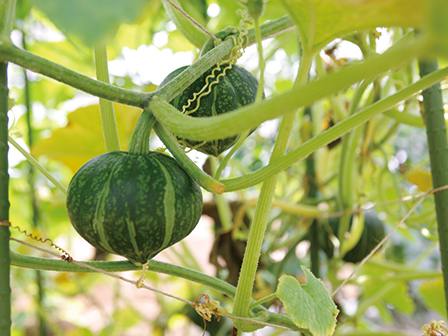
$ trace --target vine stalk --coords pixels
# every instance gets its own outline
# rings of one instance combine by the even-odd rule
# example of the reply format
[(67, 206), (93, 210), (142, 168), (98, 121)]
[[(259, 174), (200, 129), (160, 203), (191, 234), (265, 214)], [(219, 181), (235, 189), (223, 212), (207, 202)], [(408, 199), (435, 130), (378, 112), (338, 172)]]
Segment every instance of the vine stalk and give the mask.
[[(36, 278), (35, 278), (37, 290), (36, 301), (38, 308), (37, 318), (39, 322), (38, 331), (38, 336), (45, 336), (46, 334), (45, 310), (43, 308), (43, 304), (45, 295), (44, 278), (42, 272), (37, 269), (35, 273)], [(34, 228), (38, 228), (40, 224), (40, 211), (38, 205), (38, 199), (35, 186), (36, 178), (36, 172), (32, 164), (28, 162), (27, 180), (29, 187), (29, 192), (31, 207), (31, 218)], [(26, 69), (23, 69), (23, 74), (25, 82), (24, 90), (26, 113), (26, 119), (28, 135), (27, 140), (29, 149), (33, 147), (34, 141), (34, 133), (32, 119), (33, 115), (31, 105), (31, 89)], [(26, 42), (25, 35), (23, 32), (22, 39), (22, 43), (25, 50), (26, 50)]]
[[(106, 150), (107, 151), (119, 151), (120, 149), (117, 126), (113, 105), (111, 101), (100, 98), (99, 100), (101, 121)], [(110, 85), (107, 57), (107, 50), (105, 44), (95, 45), (94, 49), (96, 74), (98, 80)]]
[[(234, 305), (234, 314), (239, 316), (246, 317), (249, 315), (249, 309), (254, 281), (260, 255), (263, 240), (267, 225), (267, 220), (271, 207), (277, 180), (277, 175), (273, 175), (266, 179), (262, 186), (253, 221), (250, 228), (248, 240), (240, 273)], [(295, 116), (295, 114), (291, 113), (283, 117), (275, 145), (270, 159), (270, 163), (277, 161), (285, 152)], [(305, 52), (300, 65), (298, 76), (296, 80), (296, 85), (300, 85), (306, 82), (313, 55)], [(244, 324), (235, 323), (238, 329), (244, 330)]]
[(0, 225), (0, 253), (0, 334), (6, 336), (10, 335), (11, 316), (11, 300), (10, 277), (10, 267), (9, 244), (10, 231), (8, 226), (6, 225), (9, 218), (9, 209), (10, 205), (8, 197), (9, 178), (8, 171), (8, 118), (7, 114), (8, 110), (8, 98), (7, 75), (7, 63), (0, 62)]
[[(10, 275), (10, 264), (9, 245), (10, 232), (8, 224), (10, 203), (9, 198), (8, 150), (8, 121), (9, 99), (7, 67), (8, 69), (8, 62), (0, 61), (0, 334), (6, 336), (11, 335), (11, 298)], [(0, 45), (11, 43), (9, 37), (13, 27), (16, 2), (15, 0), (2, 0), (0, 3)]]
[[(422, 93), (423, 97), (424, 115), (427, 131), (427, 135), (433, 186), (436, 188), (448, 184), (448, 145), (447, 130), (445, 122), (443, 100), (440, 83), (438, 83), (426, 89)], [(434, 194), (438, 227), (440, 250), (442, 265), (442, 270), (444, 279), (445, 299), (446, 306), (448, 311), (448, 206), (448, 190), (444, 190)], [(438, 69), (438, 63), (436, 59), (431, 60), (419, 60), (420, 77), (430, 74)]]

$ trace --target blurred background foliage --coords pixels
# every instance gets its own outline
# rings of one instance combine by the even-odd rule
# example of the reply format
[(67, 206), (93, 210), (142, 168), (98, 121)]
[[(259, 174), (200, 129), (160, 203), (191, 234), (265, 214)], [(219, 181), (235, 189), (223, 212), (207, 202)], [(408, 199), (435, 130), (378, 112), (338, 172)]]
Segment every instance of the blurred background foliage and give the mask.
[[(179, 66), (191, 64), (200, 52), (181, 35), (167, 15), (161, 1), (142, 0), (120, 1), (19, 0), (13, 38), (14, 43), (36, 54), (89, 76), (95, 75), (92, 45), (99, 41), (107, 43), (112, 84), (132, 90), (153, 91), (166, 75)], [(13, 268), (13, 335), (199, 335), (204, 323), (191, 307), (161, 296), (143, 292), (102, 275), (43, 272)], [(427, 198), (373, 258), (335, 298), (340, 310), (337, 334), (362, 333), (376, 335), (389, 332), (420, 336), (420, 327), (432, 319), (446, 319), (441, 276), (434, 276), (434, 271), (440, 270), (433, 199)], [(100, 123), (98, 100), (72, 88), (10, 64), (10, 87), (14, 105), (10, 114), (10, 134), (65, 186), (79, 167), (91, 158), (105, 151)], [(315, 220), (293, 209), (296, 204), (312, 205), (323, 211), (334, 212), (338, 210), (338, 180), (342, 145), (340, 140), (314, 153), (315, 176), (309, 176), (305, 162), (299, 162), (280, 174), (256, 281), (254, 298), (259, 299), (274, 292), (280, 275), (287, 274), (302, 278), (301, 265), (311, 267), (308, 228), (318, 224), (320, 234), (327, 235), (328, 219)], [(431, 184), (424, 123), (421, 115), (420, 96), (414, 96), (387, 113), (379, 116), (365, 125), (356, 151), (354, 192), (357, 205), (374, 205), (430, 190)], [(259, 186), (224, 195), (234, 219), (234, 228), (223, 230), (213, 194), (205, 193), (204, 217), (192, 236), (155, 258), (202, 271), (236, 284)], [(64, 195), (31, 167), (17, 151), (10, 149), (11, 199), (11, 223), (41, 236), (50, 238), (81, 260), (111, 260), (117, 258), (93, 249), (74, 232), (66, 215)], [(369, 53), (380, 53), (406, 33), (403, 29), (379, 28), (374, 31), (360, 32), (332, 41), (318, 55), (319, 60), (312, 66), (311, 79), (358, 62)], [(294, 31), (288, 31), (263, 42), (266, 61), (265, 91), (268, 97), (291, 89), (298, 68), (300, 53), (299, 39)], [(341, 120), (346, 115), (357, 86), (314, 104), (310, 116), (299, 111), (289, 145), (292, 149)], [(263, 123), (245, 142), (232, 158), (223, 173), (224, 177), (240, 176), (266, 165), (276, 136), (278, 120)], [(235, 13), (240, 6), (235, 0), (178, 0), (185, 10), (213, 33), (229, 25), (237, 26), (240, 19)], [(417, 63), (413, 62), (384, 74), (368, 85), (359, 106), (363, 107), (404, 87), (418, 78)], [(208, 293), (231, 312), (231, 300), (217, 292), (183, 280), (149, 272), (147, 282), (153, 286), (190, 300), (200, 293)], [(323, 251), (319, 251), (319, 274), (329, 289), (334, 289), (354, 269), (354, 265), (335, 257), (329, 260)], [(115, 104), (121, 147), (125, 150), (140, 110)], [(411, 208), (411, 203), (401, 202), (374, 209), (389, 232)], [(232, 323), (226, 318), (206, 324), (209, 335), (229, 335)], [(285, 15), (286, 11), (280, 1), (268, 1), (261, 22)], [(238, 63), (258, 75), (256, 51), (252, 45)], [(207, 171), (209, 164), (204, 155), (193, 151), (189, 156)], [(254, 335), (293, 334), (265, 327)], [(23, 254), (38, 255), (35, 251), (13, 243), (13, 249)], [(277, 300), (265, 304), (275, 311), (283, 311)], [(317, 195), (309, 197), (310, 180), (317, 186)], [(154, 136), (151, 145), (154, 150), (164, 145)], [(12, 236), (25, 240), (17, 231)], [(401, 119), (403, 112), (413, 117)], [(447, 83), (442, 83), (445, 96)]]

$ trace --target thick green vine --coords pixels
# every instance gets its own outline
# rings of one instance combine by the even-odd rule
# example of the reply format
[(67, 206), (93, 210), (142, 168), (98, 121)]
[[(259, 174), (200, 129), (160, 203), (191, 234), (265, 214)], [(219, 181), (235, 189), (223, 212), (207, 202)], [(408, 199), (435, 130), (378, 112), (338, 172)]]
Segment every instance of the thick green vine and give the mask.
[[(8, 151), (8, 118), (9, 102), (8, 77), (7, 73), (8, 63), (0, 61), (0, 335), (10, 336), (11, 330), (11, 299), (10, 276), (10, 269), (9, 240), (10, 236), (9, 223), (9, 207), (10, 209), (9, 196)], [(0, 1), (0, 45), (10, 42), (9, 37), (12, 30), (16, 3), (15, 0)]]
[(0, 334), (7, 336), (10, 335), (11, 315), (11, 301), (10, 297), (11, 293), (10, 284), (10, 270), (9, 241), (10, 233), (8, 225), (9, 213), (8, 186), (9, 186), (8, 163), (8, 119), (7, 115), (8, 109), (7, 65), (7, 63), (0, 63)]
[[(424, 110), (424, 114), (427, 131), (428, 144), (431, 167), (432, 178), (434, 189), (448, 184), (448, 145), (447, 130), (445, 122), (445, 112), (440, 82), (422, 91)], [(442, 264), (442, 270), (444, 279), (445, 297), (446, 308), (448, 312), (448, 206), (448, 190), (444, 190), (434, 194), (437, 218), (441, 258)], [(423, 77), (438, 70), (438, 64), (437, 60), (419, 60), (420, 74)]]

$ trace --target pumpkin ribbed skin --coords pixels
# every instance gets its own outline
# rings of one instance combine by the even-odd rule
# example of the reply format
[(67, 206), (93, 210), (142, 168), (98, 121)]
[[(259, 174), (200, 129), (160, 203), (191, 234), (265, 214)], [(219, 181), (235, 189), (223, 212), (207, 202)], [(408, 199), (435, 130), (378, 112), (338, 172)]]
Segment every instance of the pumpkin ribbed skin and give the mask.
[[(225, 76), (219, 78), (219, 84), (214, 84), (211, 91), (208, 95), (201, 97), (199, 109), (190, 115), (194, 117), (209, 117), (219, 115), (236, 109), (254, 102), (258, 86), (258, 80), (249, 72), (243, 68), (233, 65), (233, 67), (225, 72)], [(178, 139), (184, 141), (188, 146), (209, 155), (217, 156), (227, 149), (234, 145), (240, 135), (236, 135), (231, 137), (223, 139), (208, 141), (205, 144), (198, 146), (203, 141), (194, 141), (186, 139)], [(211, 74), (213, 68), (211, 68), (180, 94), (170, 102), (177, 110), (182, 111), (183, 106), (188, 104), (188, 100), (193, 98), (194, 93), (200, 92), (206, 82), (206, 77)], [(187, 66), (183, 66), (170, 73), (162, 82), (158, 87), (161, 88), (187, 68)], [(197, 98), (190, 106), (187, 111), (196, 108), (197, 104)], [(214, 76), (217, 77), (220, 72), (216, 71)], [(210, 83), (215, 79), (209, 79)], [(225, 65), (220, 66), (225, 68)]]
[(147, 155), (138, 155), (120, 151), (104, 153), (92, 159), (79, 169), (70, 182), (67, 195), (67, 208), (70, 220), (77, 232), (93, 246), (111, 253), (123, 256), (136, 264), (143, 264), (162, 250), (185, 238), (196, 227), (202, 212), (202, 194), (199, 187), (179, 165), (175, 160), (162, 153), (151, 152)]

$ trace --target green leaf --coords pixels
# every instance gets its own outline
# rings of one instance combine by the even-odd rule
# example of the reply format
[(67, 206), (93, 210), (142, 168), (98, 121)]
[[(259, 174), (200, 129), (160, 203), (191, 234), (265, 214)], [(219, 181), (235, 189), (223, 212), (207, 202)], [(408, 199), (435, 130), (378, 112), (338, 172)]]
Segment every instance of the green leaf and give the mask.
[(302, 266), (302, 269), (306, 276), (307, 282), (305, 285), (301, 285), (296, 278), (284, 274), (279, 280), (279, 284), (277, 290), (277, 295), (284, 305), (286, 311), (296, 325), (300, 328), (307, 329), (313, 336), (329, 336), (333, 334), (336, 326), (336, 318), (339, 312), (323, 284), (321, 280), (317, 279), (309, 270)]
[[(162, 0), (166, 11), (176, 26), (178, 31), (191, 43), (196, 47), (200, 49), (205, 43), (209, 37), (207, 34), (195, 25), (181, 13), (177, 10), (166, 0)], [(172, 0), (177, 6), (181, 7), (178, 0)]]
[(423, 301), (425, 302), (426, 306), (438, 312), (442, 316), (446, 316), (447, 310), (446, 312), (446, 307), (444, 297), (444, 293), (443, 278), (439, 276), (438, 278), (424, 281), (421, 286), (419, 290), (422, 296)]
[(281, 0), (286, 9), (294, 21), (298, 29), (304, 48), (312, 51), (316, 51), (322, 48), (329, 42), (336, 38), (355, 31), (371, 29), (378, 27), (389, 27), (396, 26), (421, 28), (425, 23), (428, 10), (426, 1), (416, 0), (367, 0), (363, 1), (343, 0)]
[(81, 39), (86, 45), (91, 46), (108, 38), (113, 37), (122, 23), (133, 23), (145, 12), (145, 8), (148, 4), (148, 0), (78, 0), (32, 0), (33, 4), (49, 18), (55, 26), (65, 34), (70, 35), (74, 35)]

